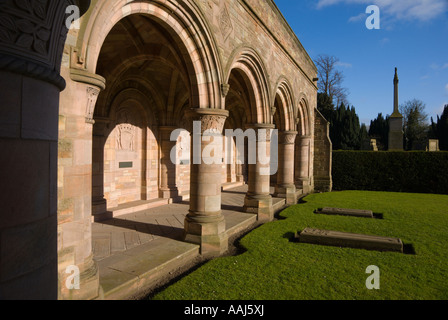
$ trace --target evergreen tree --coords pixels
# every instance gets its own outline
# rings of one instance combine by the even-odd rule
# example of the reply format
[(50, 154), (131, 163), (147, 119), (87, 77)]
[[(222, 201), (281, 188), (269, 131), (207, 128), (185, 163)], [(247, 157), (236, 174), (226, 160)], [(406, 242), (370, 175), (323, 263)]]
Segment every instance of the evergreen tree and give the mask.
[(318, 94), (317, 101), (317, 107), (319, 111), (330, 124), (331, 124), (334, 114), (335, 109), (331, 98), (328, 94), (319, 92)]
[(439, 140), (439, 144), (440, 150), (447, 151), (448, 151), (448, 105), (445, 105), (442, 115), (437, 117), (437, 123), (434, 123), (433, 119), (431, 119), (430, 137)]
[(388, 117), (384, 118), (381, 112), (376, 119), (371, 121), (369, 132), (369, 134), (370, 138), (378, 140), (377, 141), (377, 145), (379, 150), (388, 150), (388, 145), (389, 123), (389, 119)]
[(339, 107), (335, 110), (333, 118), (330, 128), (330, 138), (332, 139), (334, 150), (360, 150), (362, 142), (361, 133), (361, 127), (359, 122), (359, 118), (354, 107), (348, 108), (342, 102)]
[(364, 143), (366, 143), (370, 144), (369, 141), (369, 136), (366, 125), (363, 123), (361, 126), (359, 136), (359, 140), (360, 148), (362, 151)]

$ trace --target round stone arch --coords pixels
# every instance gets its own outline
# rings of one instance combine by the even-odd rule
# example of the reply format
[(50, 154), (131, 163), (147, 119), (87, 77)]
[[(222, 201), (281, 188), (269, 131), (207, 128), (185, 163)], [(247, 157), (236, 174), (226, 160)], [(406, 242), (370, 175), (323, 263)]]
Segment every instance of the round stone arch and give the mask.
[(296, 127), (295, 118), (295, 114), (294, 110), (296, 109), (294, 101), (295, 101), (289, 81), (285, 77), (281, 76), (277, 82), (273, 107), (275, 108), (277, 103), (280, 108), (276, 108), (275, 111), (276, 115), (278, 115), (280, 121), (278, 129), (282, 131), (295, 131), (295, 125)]
[(117, 22), (130, 15), (139, 14), (148, 16), (165, 29), (177, 42), (177, 46), (185, 59), (190, 79), (191, 106), (195, 108), (222, 108), (221, 101), (220, 87), (222, 70), (219, 62), (216, 46), (206, 23), (194, 1), (184, 1), (180, 4), (173, 1), (156, 0), (151, 2), (135, 1), (130, 3), (126, 0), (110, 1), (100, 0), (92, 10), (83, 34), (79, 36), (83, 43), (79, 54), (86, 70), (95, 74), (98, 60), (102, 46), (107, 36)]
[(313, 127), (311, 122), (313, 118), (306, 95), (302, 93), (299, 97), (296, 110), (297, 128), (298, 134), (296, 140), (295, 183), (297, 188), (302, 190), (305, 195), (312, 191), (313, 182), (312, 175), (313, 169), (312, 152), (314, 143), (313, 138), (312, 129)]
[(250, 92), (248, 92), (249, 96), (250, 109), (248, 113), (247, 112), (248, 117), (247, 121), (251, 124), (271, 124), (272, 120), (272, 112), (270, 109), (271, 104), (270, 101), (269, 81), (268, 74), (261, 58), (256, 51), (251, 48), (241, 47), (234, 51), (226, 69), (226, 83), (229, 83), (231, 77), (233, 72), (239, 72), (247, 83)]
[[(126, 162), (133, 161), (132, 169), (137, 169), (141, 172), (135, 174), (141, 184), (135, 194), (143, 198), (132, 200), (146, 200), (157, 197), (158, 189), (150, 190), (148, 180), (159, 170), (158, 166), (154, 168), (148, 167), (151, 161), (146, 158), (148, 154), (145, 148), (152, 149), (148, 145), (148, 140), (153, 140), (157, 149), (159, 144), (158, 137), (158, 120), (150, 115), (157, 110), (156, 102), (152, 96), (135, 88), (125, 88), (117, 92), (116, 96), (112, 99), (110, 108), (104, 118), (96, 118), (94, 126), (92, 158), (92, 214), (95, 221), (101, 221), (110, 217), (107, 208), (117, 207), (119, 201), (110, 198), (105, 187), (105, 183), (118, 169), (120, 162)], [(122, 111), (126, 111), (129, 115), (129, 121), (120, 121)], [(126, 153), (131, 154), (130, 158)], [(116, 153), (121, 153), (122, 157)]]
[(311, 136), (311, 124), (312, 118), (311, 111), (309, 108), (309, 103), (307, 97), (303, 94), (301, 94), (298, 101), (296, 111), (297, 126), (298, 133), (299, 131), (299, 136)]

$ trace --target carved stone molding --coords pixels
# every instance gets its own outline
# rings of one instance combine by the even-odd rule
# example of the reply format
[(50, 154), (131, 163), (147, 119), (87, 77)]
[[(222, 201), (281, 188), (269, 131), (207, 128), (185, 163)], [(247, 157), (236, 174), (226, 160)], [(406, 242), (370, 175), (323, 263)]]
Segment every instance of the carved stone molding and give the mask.
[(93, 86), (98, 87), (99, 91), (105, 90), (106, 86), (106, 80), (102, 76), (95, 74), (93, 74), (85, 70), (79, 69), (72, 69), (74, 68), (70, 69), (70, 77), (73, 81), (87, 84)]
[(228, 94), (230, 89), (230, 85), (228, 84), (222, 84), (221, 87), (221, 91), (223, 98), (226, 98)]

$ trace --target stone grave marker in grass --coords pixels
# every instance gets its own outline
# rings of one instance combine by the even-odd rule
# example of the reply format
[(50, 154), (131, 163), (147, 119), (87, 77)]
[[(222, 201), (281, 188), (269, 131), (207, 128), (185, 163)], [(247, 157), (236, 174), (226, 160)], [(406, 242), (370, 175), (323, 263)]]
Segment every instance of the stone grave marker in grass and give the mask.
[(301, 232), (296, 234), (296, 238), (300, 243), (304, 243), (322, 245), (342, 247), (381, 251), (404, 252), (404, 246), (401, 239), (378, 236), (375, 236), (359, 234), (347, 233), (335, 231), (322, 230), (307, 228)]
[(345, 209), (339, 208), (331, 208), (325, 207), (327, 208), (322, 208), (315, 211), (316, 214), (333, 215), (337, 215), (348, 216), (357, 217), (374, 218), (374, 214), (372, 211), (368, 210)]

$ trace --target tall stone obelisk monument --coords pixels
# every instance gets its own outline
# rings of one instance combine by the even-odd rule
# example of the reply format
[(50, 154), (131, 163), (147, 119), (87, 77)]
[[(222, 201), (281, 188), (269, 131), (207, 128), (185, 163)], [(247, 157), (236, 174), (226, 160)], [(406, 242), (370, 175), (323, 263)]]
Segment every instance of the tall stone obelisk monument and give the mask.
[(395, 67), (394, 88), (394, 111), (389, 120), (389, 151), (403, 151), (403, 117), (399, 111), (399, 103), (398, 86), (399, 82), (398, 75), (398, 71)]

